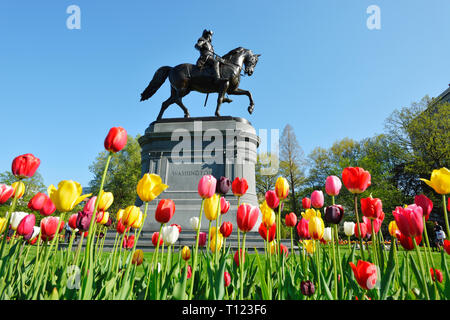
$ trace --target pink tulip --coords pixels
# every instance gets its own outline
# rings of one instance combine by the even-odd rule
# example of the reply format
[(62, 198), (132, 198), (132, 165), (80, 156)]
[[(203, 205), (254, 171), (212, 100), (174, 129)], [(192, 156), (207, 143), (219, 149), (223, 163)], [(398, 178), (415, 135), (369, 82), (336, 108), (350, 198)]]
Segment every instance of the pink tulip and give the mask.
[(423, 213), (424, 218), (425, 216), (425, 221), (428, 221), (429, 217), (430, 214), (433, 208), (433, 203), (429, 198), (422, 194), (420, 195), (416, 195), (415, 198), (414, 203), (419, 206), (422, 207)]
[(269, 207), (273, 209), (277, 208), (279, 204), (279, 199), (276, 194), (277, 193), (273, 190), (270, 190), (266, 192), (265, 197), (266, 202)]
[(239, 206), (237, 213), (237, 220), (238, 228), (243, 232), (247, 232), (252, 230), (256, 223), (260, 212), (259, 208), (255, 206), (253, 206), (249, 204), (244, 203)]
[(231, 281), (231, 276), (226, 270), (224, 273), (224, 286), (227, 287), (230, 285)]
[(95, 204), (97, 197), (95, 196), (93, 197), (91, 197), (86, 203), (83, 209), (84, 214), (85, 213), (92, 214), (95, 208)]
[(35, 216), (34, 214), (29, 214), (22, 219), (18, 226), (16, 231), (18, 235), (24, 236), (27, 235), (33, 231), (35, 224), (36, 221)]
[(204, 232), (199, 232), (199, 236), (198, 245), (201, 247), (205, 246), (207, 238), (207, 234)]
[(200, 180), (198, 184), (198, 193), (200, 197), (204, 199), (212, 197), (215, 194), (217, 181), (212, 175), (204, 175)]
[(336, 176), (332, 175), (333, 176), (329, 176), (326, 178), (325, 189), (326, 193), (331, 196), (337, 196), (339, 193), (342, 186), (341, 180)]
[(314, 208), (318, 209), (324, 206), (324, 196), (322, 191), (320, 190), (315, 190), (311, 195), (311, 203)]
[(424, 225), (423, 224), (423, 212), (422, 207), (415, 204), (412, 204), (405, 208), (401, 207), (397, 207), (393, 212), (393, 215), (399, 230), (406, 236), (412, 237), (416, 237), (422, 234)]
[(221, 197), (220, 200), (221, 214), (225, 214), (229, 211), (230, 207), (230, 202), (228, 201), (223, 197)]

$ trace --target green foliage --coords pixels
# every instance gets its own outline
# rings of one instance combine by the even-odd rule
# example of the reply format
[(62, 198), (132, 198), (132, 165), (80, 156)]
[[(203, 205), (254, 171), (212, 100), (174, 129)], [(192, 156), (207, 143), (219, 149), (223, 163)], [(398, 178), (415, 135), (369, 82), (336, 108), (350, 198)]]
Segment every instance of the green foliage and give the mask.
[[(136, 187), (141, 175), (141, 164), (140, 147), (137, 140), (139, 136), (135, 138), (128, 136), (127, 144), (123, 150), (117, 153), (113, 154), (110, 163), (107, 177), (105, 181), (104, 190), (113, 193), (114, 197), (114, 202), (108, 211), (115, 213), (118, 209), (127, 207), (135, 202), (137, 196)], [(91, 191), (94, 195), (98, 194), (102, 176), (108, 155), (108, 151), (101, 151), (94, 162), (88, 169), (94, 174), (94, 178), (89, 183)]]

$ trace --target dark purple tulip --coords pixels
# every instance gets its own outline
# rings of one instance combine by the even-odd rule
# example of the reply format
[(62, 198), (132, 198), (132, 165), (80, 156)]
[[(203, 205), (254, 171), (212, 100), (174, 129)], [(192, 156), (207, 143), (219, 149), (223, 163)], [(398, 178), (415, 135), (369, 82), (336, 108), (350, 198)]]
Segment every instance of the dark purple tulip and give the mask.
[(344, 210), (343, 206), (339, 205), (334, 205), (326, 207), (325, 211), (324, 220), (329, 223), (334, 224), (339, 224), (342, 219), (344, 215)]
[(77, 228), (81, 231), (88, 231), (91, 221), (93, 213), (89, 212), (79, 211), (81, 212), (78, 212), (76, 223)]
[(221, 176), (216, 185), (216, 193), (224, 195), (228, 193), (231, 188), (231, 181), (226, 177)]
[(309, 280), (305, 281), (301, 281), (300, 287), (301, 289), (302, 294), (306, 296), (310, 296), (314, 294), (315, 290), (315, 287), (313, 283)]

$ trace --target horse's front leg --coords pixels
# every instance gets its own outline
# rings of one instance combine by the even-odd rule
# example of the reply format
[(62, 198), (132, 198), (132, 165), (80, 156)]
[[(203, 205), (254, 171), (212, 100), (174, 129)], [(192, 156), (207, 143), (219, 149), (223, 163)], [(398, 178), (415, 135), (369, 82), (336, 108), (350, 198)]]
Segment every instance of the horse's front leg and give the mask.
[(248, 108), (248, 111), (251, 115), (254, 109), (254, 103), (251, 92), (249, 91), (238, 88), (231, 92), (228, 92), (228, 94), (233, 95), (245, 95), (249, 98), (250, 104)]
[(220, 117), (220, 107), (225, 98), (224, 97), (229, 85), (229, 81), (227, 81), (223, 83), (219, 90), (218, 95), (216, 111), (215, 112), (215, 116)]

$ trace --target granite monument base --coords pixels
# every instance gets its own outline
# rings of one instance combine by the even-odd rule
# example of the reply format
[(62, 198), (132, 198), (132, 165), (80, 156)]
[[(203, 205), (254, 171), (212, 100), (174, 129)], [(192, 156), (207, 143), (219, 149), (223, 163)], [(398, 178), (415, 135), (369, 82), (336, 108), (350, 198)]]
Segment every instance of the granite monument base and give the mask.
[[(197, 191), (198, 182), (203, 175), (210, 174), (218, 179), (222, 176), (228, 177), (232, 181), (237, 177), (243, 177), (247, 180), (249, 187), (247, 192), (241, 199), (241, 203), (248, 203), (254, 205), (258, 205), (255, 182), (255, 168), (259, 139), (254, 128), (248, 120), (242, 118), (228, 117), (201, 117), (197, 118), (180, 118), (164, 119), (151, 123), (139, 141), (141, 148), (141, 157), (142, 175), (146, 173), (157, 173), (169, 187), (156, 199), (149, 204), (148, 216), (144, 225), (144, 231), (159, 231), (160, 224), (155, 220), (154, 215), (159, 199), (171, 199), (175, 201), (176, 211), (169, 224), (177, 223), (185, 230), (192, 230), (189, 220), (194, 216), (198, 217), (201, 204), (201, 199)], [(222, 221), (231, 221), (236, 229), (237, 198), (230, 192), (225, 196), (231, 206), (227, 214), (223, 215)], [(201, 231), (207, 230), (209, 221), (203, 215)], [(142, 202), (138, 198), (137, 205), (142, 207)], [(255, 229), (260, 225), (257, 221)]]

